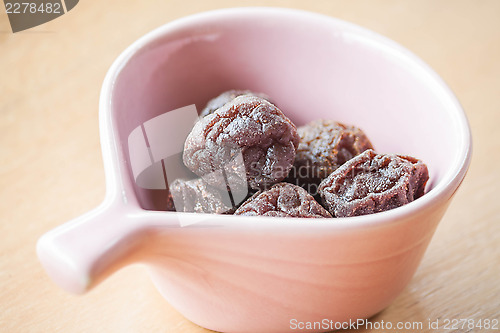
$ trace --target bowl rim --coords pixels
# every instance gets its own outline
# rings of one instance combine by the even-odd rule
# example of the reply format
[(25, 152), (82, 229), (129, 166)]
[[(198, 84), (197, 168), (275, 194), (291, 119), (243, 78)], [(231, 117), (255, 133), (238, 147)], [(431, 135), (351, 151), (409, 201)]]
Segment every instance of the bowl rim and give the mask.
[[(110, 206), (116, 202), (121, 202), (135, 208), (136, 213), (147, 215), (162, 215), (167, 219), (174, 219), (181, 213), (184, 219), (192, 219), (200, 220), (200, 214), (162, 211), (151, 211), (142, 209), (132, 188), (127, 189), (128, 174), (118, 143), (118, 137), (112, 115), (112, 99), (115, 85), (118, 75), (136, 53), (164, 36), (180, 29), (185, 29), (209, 22), (231, 19), (240, 16), (257, 15), (260, 19), (264, 15), (277, 16), (281, 18), (306, 20), (312, 24), (334, 26), (346, 33), (352, 38), (357, 38), (395, 56), (411, 65), (422, 79), (435, 87), (436, 94), (448, 107), (443, 107), (451, 116), (460, 135), (456, 143), (459, 149), (451, 169), (444, 173), (441, 181), (422, 197), (403, 206), (387, 211), (366, 215), (346, 218), (324, 219), (319, 223), (310, 223), (309, 219), (297, 218), (255, 217), (223, 215), (206, 214), (203, 220), (195, 223), (203, 225), (216, 224), (222, 226), (246, 227), (251, 226), (296, 226), (307, 225), (307, 228), (340, 228), (355, 229), (370, 226), (382, 226), (399, 221), (424, 210), (433, 209), (452, 198), (465, 177), (472, 158), (472, 135), (467, 117), (458, 99), (441, 77), (427, 64), (416, 55), (393, 40), (361, 26), (322, 14), (297, 9), (270, 7), (238, 7), (220, 9), (194, 14), (171, 21), (153, 30), (136, 40), (119, 55), (108, 70), (102, 85), (99, 103), (99, 120), (101, 145), (106, 184), (106, 194), (102, 206)], [(259, 218), (259, 223), (255, 223), (255, 218)], [(267, 220), (263, 224), (262, 219)]]

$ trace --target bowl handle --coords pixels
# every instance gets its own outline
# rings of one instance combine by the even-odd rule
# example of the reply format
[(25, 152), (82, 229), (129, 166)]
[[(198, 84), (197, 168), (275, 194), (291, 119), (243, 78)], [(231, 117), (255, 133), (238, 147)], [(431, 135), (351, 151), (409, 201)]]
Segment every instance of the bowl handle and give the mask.
[(141, 218), (136, 217), (140, 214), (126, 213), (127, 209), (123, 205), (103, 204), (95, 209), (44, 234), (37, 242), (37, 255), (48, 275), (62, 288), (72, 293), (80, 294), (89, 290), (113, 272), (124, 266), (140, 259), (141, 249), (145, 239), (148, 235), (147, 229)]

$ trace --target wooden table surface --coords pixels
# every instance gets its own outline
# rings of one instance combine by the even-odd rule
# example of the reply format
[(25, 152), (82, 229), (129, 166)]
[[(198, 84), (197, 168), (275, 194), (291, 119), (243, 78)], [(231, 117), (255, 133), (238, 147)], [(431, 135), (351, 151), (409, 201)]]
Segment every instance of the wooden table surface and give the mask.
[[(57, 288), (45, 274), (36, 257), (35, 245), (39, 236), (50, 229), (97, 206), (104, 197), (105, 186), (98, 130), (98, 100), (101, 83), (110, 64), (126, 46), (151, 29), (177, 18), (216, 8), (255, 5), (299, 8), (334, 16), (363, 26), (390, 37), (419, 55), (439, 73), (457, 95), (468, 115), (474, 138), (473, 160), (467, 176), (439, 227), (413, 280), (392, 305), (371, 320), (376, 323), (423, 322), (422, 332), (430, 332), (428, 321), (461, 319), (488, 320), (500, 319), (500, 211), (498, 207), (500, 146), (500, 1), (336, 1), (326, 0), (302, 1), (231, 1), (227, 0), (143, 1), (108, 0), (104, 1), (81, 1), (73, 10), (51, 22), (24, 32), (12, 34), (3, 6), (0, 13), (0, 332), (209, 332), (186, 320), (163, 300), (150, 281), (145, 268), (140, 265), (124, 268), (85, 296), (70, 295)], [(362, 331), (383, 332), (382, 328)], [(455, 332), (469, 331), (461, 328)]]

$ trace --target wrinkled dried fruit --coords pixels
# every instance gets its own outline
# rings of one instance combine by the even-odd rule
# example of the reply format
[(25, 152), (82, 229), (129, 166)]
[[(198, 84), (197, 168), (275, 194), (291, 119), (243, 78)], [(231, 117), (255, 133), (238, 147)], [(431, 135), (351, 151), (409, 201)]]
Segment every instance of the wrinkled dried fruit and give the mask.
[(345, 217), (369, 214), (389, 210), (407, 204), (423, 195), (428, 176), (427, 166), (420, 160), (407, 156), (383, 154), (377, 154), (372, 150), (368, 150), (346, 162), (320, 183), (319, 190), (324, 205), (334, 217)]
[(355, 156), (368, 149), (373, 149), (372, 144), (362, 130), (353, 126), (349, 126), (330, 120), (316, 120), (298, 128), (298, 132), (300, 140), (293, 168), (290, 172), (287, 181), (303, 187), (313, 195), (317, 195), (317, 190), (320, 182), (341, 165)]
[(167, 193), (166, 202), (166, 210), (169, 211), (176, 211), (173, 199), (171, 192), (169, 192)]
[[(295, 125), (274, 105), (259, 97), (244, 95), (236, 98), (197, 122), (188, 136), (185, 143), (183, 157), (184, 164), (197, 175), (204, 178), (209, 184), (220, 188), (229, 187), (233, 190), (239, 186), (250, 187), (254, 189), (264, 189), (284, 179), (287, 175), (294, 161), (299, 139)], [(224, 181), (220, 181), (222, 173)]]
[(216, 214), (233, 213), (234, 209), (227, 191), (222, 191), (212, 187), (205, 183), (200, 177), (196, 179), (190, 180), (177, 179), (169, 186), (171, 197), (175, 205), (175, 210), (179, 212), (213, 213)]
[(256, 96), (264, 99), (274, 104), (268, 96), (264, 94), (260, 93), (255, 93), (251, 91), (247, 90), (229, 90), (210, 100), (200, 114), (200, 117), (203, 117), (214, 112), (216, 110), (221, 107), (225, 104), (231, 101), (235, 98), (239, 96), (245, 95)]
[(257, 192), (236, 210), (235, 215), (248, 215), (252, 216), (259, 215), (264, 216), (287, 217), (296, 217), (313, 218), (332, 217), (329, 212), (322, 207), (307, 191), (300, 187), (289, 183), (281, 183), (273, 185), (269, 190)]

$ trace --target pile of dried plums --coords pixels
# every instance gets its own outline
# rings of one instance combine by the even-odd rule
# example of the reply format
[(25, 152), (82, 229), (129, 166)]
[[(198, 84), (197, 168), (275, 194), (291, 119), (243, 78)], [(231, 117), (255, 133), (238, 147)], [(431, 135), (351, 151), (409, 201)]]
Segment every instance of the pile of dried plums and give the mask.
[(194, 126), (186, 140), (183, 155), (183, 161), (186, 167), (199, 177), (192, 180), (177, 179), (170, 186), (169, 209), (188, 212), (289, 217), (348, 217), (380, 212), (404, 205), (422, 196), (428, 177), (428, 170), (423, 162), (413, 157), (389, 154), (376, 154), (370, 141), (361, 129), (329, 120), (317, 120), (298, 128), (290, 121), (268, 96), (247, 91), (230, 90), (209, 101), (200, 114), (200, 119)]

